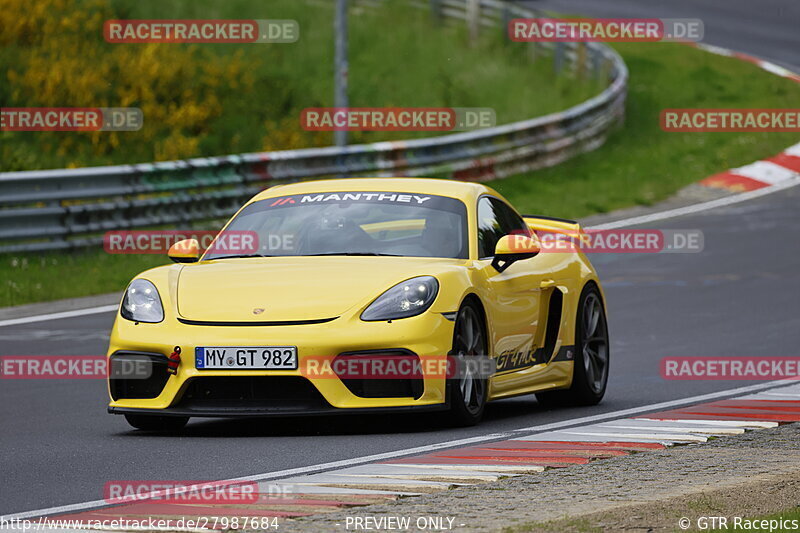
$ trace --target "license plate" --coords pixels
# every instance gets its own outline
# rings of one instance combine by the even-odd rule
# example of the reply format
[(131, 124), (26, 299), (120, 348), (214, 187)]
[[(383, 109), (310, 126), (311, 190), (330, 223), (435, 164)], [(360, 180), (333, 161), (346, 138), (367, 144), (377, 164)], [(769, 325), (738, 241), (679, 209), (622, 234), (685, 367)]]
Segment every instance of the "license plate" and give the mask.
[(246, 347), (195, 347), (195, 364), (197, 369), (246, 369), (269, 370), (293, 370), (298, 368), (297, 347), (293, 346), (250, 346)]

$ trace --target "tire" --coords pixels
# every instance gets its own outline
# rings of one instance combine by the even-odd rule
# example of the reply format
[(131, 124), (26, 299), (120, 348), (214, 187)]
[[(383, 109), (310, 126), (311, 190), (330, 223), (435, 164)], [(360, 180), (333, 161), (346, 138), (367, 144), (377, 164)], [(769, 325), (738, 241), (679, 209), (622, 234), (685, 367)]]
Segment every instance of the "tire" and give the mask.
[(467, 301), (458, 312), (454, 329), (452, 359), (456, 365), (456, 372), (454, 377), (448, 381), (448, 391), (450, 403), (448, 414), (448, 422), (453, 425), (462, 427), (475, 425), (483, 418), (488, 392), (488, 379), (475, 374), (475, 364), (487, 355), (487, 339), (485, 323), (476, 304)]
[(124, 414), (126, 421), (133, 427), (137, 429), (153, 431), (175, 431), (181, 429), (187, 424), (189, 417), (149, 415), (129, 414)]
[(606, 316), (601, 295), (596, 285), (590, 282), (584, 289), (581, 294), (576, 315), (575, 348), (576, 353), (575, 357), (572, 383), (569, 389), (536, 393), (537, 401), (546, 407), (569, 406), (589, 406), (598, 404), (604, 396), (606, 390), (609, 372), (610, 349)]

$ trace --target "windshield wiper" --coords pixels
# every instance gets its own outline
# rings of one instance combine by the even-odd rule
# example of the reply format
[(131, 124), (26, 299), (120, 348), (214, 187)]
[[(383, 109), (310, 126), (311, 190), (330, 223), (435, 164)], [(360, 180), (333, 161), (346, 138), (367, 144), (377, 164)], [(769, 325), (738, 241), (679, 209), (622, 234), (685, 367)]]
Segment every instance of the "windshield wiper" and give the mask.
[(307, 256), (380, 256), (401, 257), (400, 255), (394, 254), (379, 253), (367, 252), (329, 252), (331, 253), (305, 254)]

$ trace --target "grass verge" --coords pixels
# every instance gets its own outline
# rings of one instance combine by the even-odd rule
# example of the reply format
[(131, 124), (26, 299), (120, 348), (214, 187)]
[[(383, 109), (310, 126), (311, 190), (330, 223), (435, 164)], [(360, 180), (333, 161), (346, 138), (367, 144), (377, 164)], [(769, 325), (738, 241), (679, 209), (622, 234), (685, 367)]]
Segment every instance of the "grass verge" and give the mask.
[(800, 140), (796, 133), (666, 133), (659, 128), (659, 113), (664, 108), (795, 108), (800, 100), (800, 84), (768, 73), (740, 60), (718, 56), (680, 44), (652, 43), (635, 43), (616, 46), (631, 71), (625, 126), (610, 136), (606, 144), (598, 150), (574, 158), (555, 167), (495, 181), (490, 184), (522, 211), (571, 218), (577, 218), (636, 205), (650, 205), (668, 197), (684, 186), (716, 173), (774, 155)]
[[(333, 145), (333, 133), (304, 131), (299, 118), (303, 108), (333, 106), (333, 14), (334, 2), (305, 0), (194, 0), (190, 2), (132, 2), (124, 0), (42, 0), (31, 10), (28, 0), (9, 0), (0, 13), (0, 67), (8, 82), (0, 85), (0, 100), (4, 107), (137, 107), (143, 110), (144, 126), (136, 132), (0, 132), (0, 169), (7, 171), (134, 163), (251, 152)], [(390, 1), (383, 6), (367, 9), (355, 5), (349, 12), (349, 100), (352, 107), (493, 107), (499, 124), (565, 109), (600, 91), (596, 83), (556, 79), (550, 60), (530, 61), (527, 47), (517, 46), (505, 39), (500, 29), (483, 32), (477, 42), (471, 45), (464, 24), (440, 25), (433, 21), (430, 10), (411, 7), (405, 2)], [(289, 44), (110, 44), (103, 40), (103, 21), (111, 19), (293, 19), (300, 25), (300, 40)], [(434, 136), (437, 132), (351, 132), (350, 143), (355, 143)]]
[[(796, 135), (789, 133), (664, 133), (659, 128), (659, 112), (664, 108), (699, 107), (750, 108), (794, 108), (800, 97), (800, 85), (763, 71), (748, 63), (713, 55), (679, 44), (620, 44), (619, 49), (631, 71), (626, 125), (611, 135), (606, 145), (597, 151), (582, 155), (555, 167), (496, 181), (491, 184), (523, 212), (575, 218), (634, 205), (649, 205), (667, 197), (682, 187), (714, 173), (773, 155), (797, 141)], [(142, 270), (169, 261), (161, 256), (108, 255), (99, 249), (71, 253), (0, 255), (0, 306), (4, 306), (120, 291), (132, 277)], [(363, 80), (363, 84), (384, 86), (379, 80)], [(519, 93), (509, 93), (509, 102), (522, 97)], [(437, 72), (429, 69), (425, 74), (434, 79)], [(485, 105), (490, 99), (472, 101)]]

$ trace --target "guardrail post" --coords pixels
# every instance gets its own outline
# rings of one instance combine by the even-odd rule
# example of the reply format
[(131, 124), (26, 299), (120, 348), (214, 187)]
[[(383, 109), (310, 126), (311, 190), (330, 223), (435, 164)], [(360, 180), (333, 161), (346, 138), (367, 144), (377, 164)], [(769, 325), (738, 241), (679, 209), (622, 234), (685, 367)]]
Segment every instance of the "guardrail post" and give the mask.
[[(569, 109), (575, 120), (564, 121), (562, 113), (522, 122), (440, 137), (342, 147), (328, 147), (237, 155), (230, 157), (117, 166), (0, 173), (0, 253), (73, 248), (96, 245), (103, 231), (157, 226), (194, 225), (198, 222), (227, 217), (259, 190), (274, 183), (347, 175), (388, 175), (477, 177), (481, 179), (504, 176), (550, 166), (581, 150), (594, 148), (610, 129), (607, 119), (613, 119), (617, 128), (624, 123), (628, 70), (620, 56), (606, 45), (592, 43), (577, 49), (570, 43), (525, 42), (532, 57), (551, 56), (556, 74), (571, 69), (573, 56), (592, 54), (581, 68), (590, 69), (604, 82), (615, 82), (596, 97), (597, 103), (587, 107), (587, 101)], [(433, 15), (443, 17), (451, 13), (461, 21), (463, 11), (444, 8), (455, 4), (455, 0), (429, 0)], [(484, 14), (496, 21), (507, 16), (504, 4), (483, 0)], [(508, 2), (508, 16), (531, 17), (537, 14)], [(427, 2), (416, 0), (412, 4), (427, 9)], [(468, 0), (458, 0), (458, 7), (469, 7)]]
[[(70, 215), (65, 211), (60, 218), (60, 225), (66, 230), (64, 234), (54, 236), (50, 235), (48, 240), (56, 246), (56, 247), (67, 242), (70, 235), (70, 231), (71, 225), (68, 218)], [(47, 203), (48, 207), (55, 207), (59, 208), (63, 207), (61, 200), (53, 200), (48, 202)]]
[(512, 15), (507, 1), (504, 1), (502, 7), (502, 11), (501, 15), (502, 25), (501, 29), (503, 37), (503, 41), (505, 45), (509, 44), (511, 40), (509, 33), (509, 25), (512, 19)]
[(587, 57), (587, 43), (583, 42), (578, 42), (576, 52), (576, 76), (578, 79), (582, 79), (585, 77)]
[[(337, 0), (334, 22), (335, 42), (335, 65), (334, 70), (335, 86), (334, 91), (335, 107), (340, 108), (345, 108), (349, 107), (348, 95), (348, 78), (349, 74), (348, 51), (348, 15), (347, 11), (348, 7), (348, 0)], [(347, 131), (342, 129), (334, 131), (334, 140), (336, 146), (342, 147), (347, 145)]]
[(592, 72), (591, 72), (593, 79), (600, 79), (600, 71), (601, 65), (602, 55), (600, 51), (597, 47), (593, 46), (590, 48), (591, 54), (591, 66)]
[(467, 0), (467, 21), (469, 32), (469, 38), (471, 43), (476, 43), (479, 35), (480, 17), (480, 0)]
[(602, 62), (601, 73), (603, 81), (608, 80), (611, 78), (612, 73), (614, 69), (612, 61), (608, 58), (604, 58)]
[(528, 56), (533, 64), (536, 62), (538, 56), (536, 42), (531, 42), (526, 44), (528, 44)]
[(443, 19), (442, 4), (442, 0), (429, 0), (431, 9), (431, 14), (433, 22), (437, 25), (441, 25)]
[(563, 42), (558, 41), (554, 43), (553, 62), (554, 71), (556, 75), (560, 74), (564, 66), (565, 46)]

